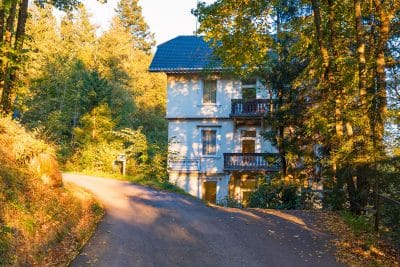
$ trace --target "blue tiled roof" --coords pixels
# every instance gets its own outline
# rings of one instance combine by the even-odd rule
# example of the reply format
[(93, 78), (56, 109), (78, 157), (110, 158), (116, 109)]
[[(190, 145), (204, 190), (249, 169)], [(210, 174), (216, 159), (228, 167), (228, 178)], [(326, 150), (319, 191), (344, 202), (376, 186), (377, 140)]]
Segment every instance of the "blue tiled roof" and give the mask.
[(179, 73), (184, 72), (195, 72), (207, 69), (215, 70), (219, 68), (218, 62), (213, 55), (213, 50), (203, 38), (199, 36), (179, 36), (158, 46), (156, 53), (149, 68), (149, 71), (154, 72)]

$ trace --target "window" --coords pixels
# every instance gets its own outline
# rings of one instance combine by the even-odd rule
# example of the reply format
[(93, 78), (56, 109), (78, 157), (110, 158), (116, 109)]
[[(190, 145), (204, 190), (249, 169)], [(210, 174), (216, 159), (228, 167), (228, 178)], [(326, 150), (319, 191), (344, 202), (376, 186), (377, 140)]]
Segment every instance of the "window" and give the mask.
[(217, 83), (217, 81), (215, 80), (205, 80), (203, 83), (203, 104), (216, 104)]
[(248, 79), (250, 80), (246, 80), (242, 81), (242, 99), (247, 100), (257, 99), (256, 98), (256, 94), (257, 94), (256, 90), (257, 86), (256, 85), (257, 83), (255, 79)]
[(212, 155), (216, 155), (217, 149), (217, 131), (215, 130), (202, 130), (202, 154), (211, 156)]
[(252, 130), (242, 130), (241, 133), (242, 151), (242, 153), (255, 153), (256, 149), (256, 131)]

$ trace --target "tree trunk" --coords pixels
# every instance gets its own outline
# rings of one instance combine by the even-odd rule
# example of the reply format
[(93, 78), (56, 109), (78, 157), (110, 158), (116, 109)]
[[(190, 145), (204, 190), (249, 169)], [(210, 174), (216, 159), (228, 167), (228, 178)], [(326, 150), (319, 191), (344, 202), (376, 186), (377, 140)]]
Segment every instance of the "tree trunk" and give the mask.
[(321, 22), (320, 5), (319, 1), (315, 0), (312, 0), (312, 5), (314, 16), (314, 23), (315, 23), (317, 39), (321, 56), (322, 56), (322, 60), (323, 64), (322, 63), (323, 70), (323, 74), (322, 78), (326, 81), (327, 75), (327, 70), (329, 67), (329, 53), (324, 41), (323, 34), (322, 36)]
[[(7, 115), (11, 113), (11, 95), (9, 83), (10, 83), (10, 67), (8, 62), (3, 62), (2, 71), (2, 79), (0, 82), (2, 94), (0, 103), (0, 107), (4, 115)], [(11, 56), (9, 52), (12, 46), (12, 33), (14, 29), (14, 25), (16, 13), (17, 5), (17, 1), (13, 1), (11, 4), (10, 13), (7, 19), (5, 33), (5, 56), (9, 61)]]
[(335, 128), (336, 134), (339, 139), (343, 136), (344, 132), (344, 127), (342, 111), (343, 113), (343, 94), (342, 90), (338, 84), (335, 76), (336, 70), (336, 66), (334, 62), (338, 55), (336, 47), (337, 46), (336, 41), (336, 32), (334, 24), (335, 20), (334, 0), (328, 0), (328, 9), (329, 13), (328, 20), (328, 25), (330, 34), (329, 35), (329, 47), (331, 47), (331, 54), (329, 57), (329, 66), (327, 71), (329, 83), (330, 92), (334, 94), (335, 100)]
[[(285, 128), (285, 124), (281, 121), (278, 126), (276, 130), (277, 145), (281, 160), (281, 168), (283, 177), (287, 175), (286, 149), (285, 144), (285, 134), (284, 132)], [(277, 81), (276, 83), (277, 87), (278, 101), (278, 108), (277, 112), (283, 112), (282, 108), (284, 105), (284, 88), (282, 80), (282, 75), (278, 75)], [(276, 30), (278, 36), (281, 32), (281, 17), (279, 12), (277, 12), (276, 25)], [(278, 68), (281, 69), (282, 63), (282, 54), (281, 50), (278, 55)], [(281, 43), (278, 44), (281, 45)]]
[(385, 53), (389, 37), (390, 25), (389, 15), (384, 9), (381, 3), (381, 0), (374, 0), (376, 10), (379, 16), (380, 23), (379, 26), (379, 36), (378, 43), (376, 49), (376, 82), (377, 84), (375, 100), (376, 98), (376, 110), (374, 110), (375, 115), (374, 130), (376, 141), (378, 145), (378, 149), (381, 149), (384, 133), (384, 127), (385, 119), (387, 112), (386, 87), (386, 77), (385, 66), (386, 68)]
[[(342, 107), (342, 102), (341, 95), (337, 86), (335, 77), (332, 68), (333, 68), (332, 59), (326, 46), (322, 32), (321, 15), (320, 6), (320, 2), (316, 0), (312, 0), (312, 5), (314, 16), (314, 23), (315, 23), (317, 39), (322, 60), (323, 75), (322, 77), (323, 81), (327, 81), (328, 83), (329, 92), (334, 94), (335, 98), (334, 118), (335, 122), (335, 130), (337, 137), (341, 138), (343, 135)], [(329, 25), (331, 33), (329, 37), (330, 45), (333, 49), (334, 43), (335, 33), (333, 25), (334, 13), (333, 6), (333, 2), (328, 0), (329, 6)]]
[(354, 0), (355, 23), (356, 27), (356, 37), (358, 57), (358, 65), (359, 71), (358, 75), (359, 79), (359, 92), (360, 100), (363, 111), (366, 111), (367, 100), (366, 97), (367, 94), (366, 89), (366, 64), (365, 47), (364, 31), (362, 23), (361, 2), (360, 0)]
[[(0, 48), (2, 48), (4, 39), (5, 21), (5, 5), (3, 1), (1, 1), (0, 6)], [(1, 98), (3, 87), (3, 72), (4, 66), (3, 68), (4, 60), (2, 59), (0, 59), (0, 104), (1, 102)], [(0, 58), (3, 58), (4, 55), (1, 51), (0, 54)], [(1, 104), (0, 106), (0, 114), (1, 112)]]
[[(286, 176), (287, 172), (286, 152), (285, 143), (285, 137), (284, 130), (285, 128), (282, 122), (280, 122), (280, 126), (278, 128), (278, 140), (277, 145), (278, 143), (278, 149), (281, 159), (282, 168), (281, 168), (283, 177), (284, 176)], [(282, 86), (279, 86), (278, 95), (279, 107), (282, 107), (284, 103), (283, 96), (283, 90)]]
[(0, 43), (2, 43), (4, 39), (4, 34), (5, 18), (5, 8), (4, 3), (1, 3), (0, 10)]
[(21, 0), (18, 18), (18, 22), (16, 31), (15, 44), (15, 49), (18, 50), (22, 49), (25, 37), (25, 33), (26, 23), (28, 16), (28, 10), (29, 0)]
[(349, 167), (345, 167), (344, 173), (346, 183), (347, 187), (348, 195), (349, 195), (350, 209), (353, 213), (358, 214), (360, 214), (361, 213), (359, 207), (357, 199), (357, 190), (355, 181), (353, 180), (354, 178), (351, 172)]
[[(371, 124), (372, 132), (373, 133), (374, 159), (376, 162), (377, 156), (379, 157), (384, 153), (383, 142), (384, 134), (385, 120), (387, 113), (386, 84), (386, 74), (385, 70), (386, 66), (385, 52), (387, 48), (387, 44), (389, 39), (390, 25), (390, 14), (385, 9), (383, 5), (384, 1), (378, 0), (374, 0), (375, 10), (379, 17), (379, 35), (376, 46), (376, 64), (375, 71), (376, 89), (374, 97), (374, 107), (371, 113), (373, 120)], [(375, 230), (379, 231), (379, 211), (380, 207), (379, 198), (379, 178), (375, 177), (374, 185), (375, 205), (376, 214), (375, 221)], [(375, 161), (374, 167), (377, 168)], [(391, 12), (395, 12), (392, 9)]]
[[(17, 76), (18, 66), (14, 66), (12, 67), (8, 66), (5, 72), (4, 86), (3, 91), (3, 95), (1, 103), (3, 108), (3, 113), (8, 114), (12, 113), (12, 103), (15, 92), (15, 83)], [(15, 38), (14, 48), (17, 53), (21, 53), (21, 49), (23, 48), (23, 44), (25, 36), (25, 31), (26, 23), (28, 15), (28, 8), (29, 0), (21, 0), (19, 7), (18, 19)], [(18, 58), (15, 59), (17, 64), (21, 62), (20, 54), (18, 54)]]

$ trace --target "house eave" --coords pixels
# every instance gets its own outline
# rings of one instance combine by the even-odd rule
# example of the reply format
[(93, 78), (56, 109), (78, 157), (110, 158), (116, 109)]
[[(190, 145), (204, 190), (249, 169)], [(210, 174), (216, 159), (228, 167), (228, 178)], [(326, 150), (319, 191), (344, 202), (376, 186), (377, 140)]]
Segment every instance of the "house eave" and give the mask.
[(221, 72), (225, 69), (221, 68), (150, 68), (149, 71), (155, 73), (160, 72), (168, 74), (190, 74), (206, 72), (217, 73)]

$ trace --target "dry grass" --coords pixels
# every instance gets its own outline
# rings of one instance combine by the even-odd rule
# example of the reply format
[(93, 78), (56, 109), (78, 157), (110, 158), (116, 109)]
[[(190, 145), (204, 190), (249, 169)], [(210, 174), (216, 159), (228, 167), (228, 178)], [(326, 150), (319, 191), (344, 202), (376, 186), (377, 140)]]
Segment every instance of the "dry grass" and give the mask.
[(7, 119), (0, 118), (0, 265), (56, 266), (67, 265), (69, 261), (88, 238), (102, 215), (102, 209), (88, 192), (70, 185), (62, 186), (61, 174), (54, 156), (54, 150), (44, 142), (36, 139), (32, 134), (26, 132), (23, 128)]

